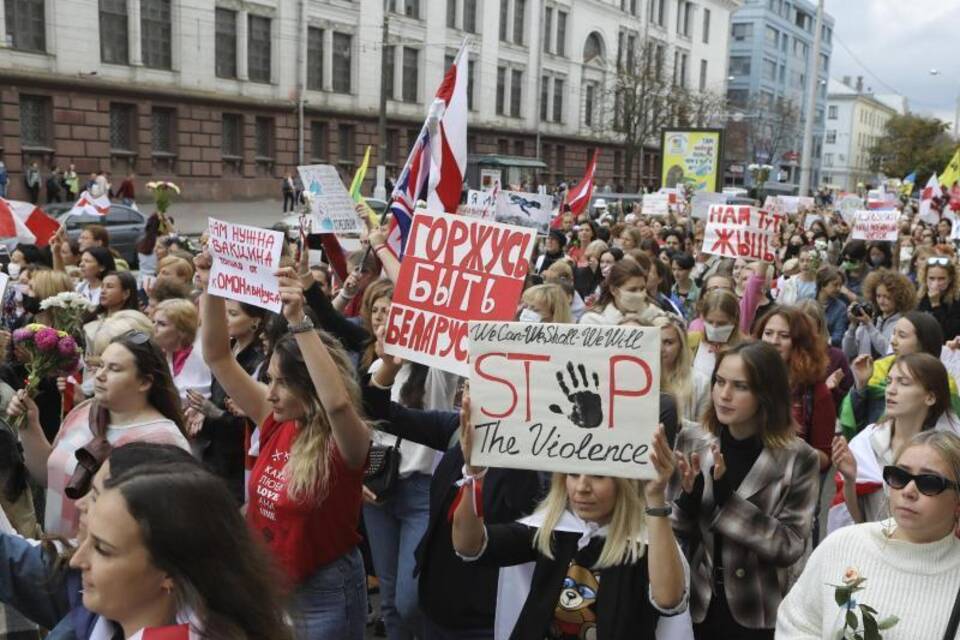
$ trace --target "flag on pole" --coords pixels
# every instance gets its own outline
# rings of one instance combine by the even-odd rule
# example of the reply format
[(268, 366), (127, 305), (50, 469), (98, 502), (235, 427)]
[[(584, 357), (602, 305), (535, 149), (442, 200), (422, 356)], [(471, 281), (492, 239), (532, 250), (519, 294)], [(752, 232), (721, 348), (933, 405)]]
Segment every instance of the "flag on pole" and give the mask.
[(72, 215), (94, 215), (105, 216), (109, 211), (111, 203), (108, 195), (105, 193), (97, 197), (92, 196), (89, 191), (83, 191), (79, 198), (70, 211)]
[(363, 198), (361, 194), (361, 187), (367, 171), (370, 157), (371, 146), (367, 146), (367, 148), (362, 163), (355, 173), (350, 187), (349, 192), (354, 201), (358, 203), (362, 202)]
[(10, 238), (15, 237), (25, 244), (34, 244), (40, 247), (48, 245), (51, 237), (55, 234), (59, 227), (59, 222), (48, 215), (42, 209), (31, 203), (0, 198), (0, 238)]
[(942, 191), (936, 173), (933, 173), (929, 179), (926, 185), (921, 192), (919, 210), (919, 218), (924, 221), (932, 223), (936, 223), (939, 219), (939, 215), (932, 209), (933, 199), (942, 197)]
[(466, 166), (467, 81), (468, 53), (464, 43), (446, 74), (429, 109), (428, 115), (392, 193), (390, 207), (392, 216), (387, 248), (401, 259), (417, 201), (425, 199), (430, 209), (455, 212), (460, 199)]
[(951, 160), (943, 171), (940, 176), (940, 184), (949, 189), (953, 187), (960, 179), (960, 148), (958, 148)]
[(916, 180), (916, 171), (913, 171), (903, 179), (902, 184), (900, 188), (900, 194), (908, 196), (912, 193)]
[[(582, 180), (568, 191), (565, 198), (565, 203), (569, 205), (573, 214), (577, 216), (587, 208), (594, 188), (594, 176), (599, 153), (599, 149), (596, 149), (588, 166), (585, 174)], [(562, 217), (562, 208), (560, 214)]]

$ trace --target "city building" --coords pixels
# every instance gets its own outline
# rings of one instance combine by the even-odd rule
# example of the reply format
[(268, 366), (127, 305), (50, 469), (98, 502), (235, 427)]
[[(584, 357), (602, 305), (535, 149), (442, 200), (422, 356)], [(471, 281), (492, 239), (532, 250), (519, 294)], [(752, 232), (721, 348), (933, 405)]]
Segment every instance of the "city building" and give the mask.
[[(35, 160), (45, 168), (75, 164), (80, 173), (109, 169), (115, 178), (134, 170), (141, 179), (173, 179), (184, 186), (184, 197), (193, 200), (280, 197), (280, 178), (302, 163), (334, 163), (349, 177), (369, 144), (374, 146), (373, 164), (386, 164), (387, 176), (398, 173), (446, 68), (464, 39), (469, 39), (470, 112), (468, 145), (470, 153), (518, 156), (531, 160), (532, 182), (551, 183), (580, 177), (593, 147), (602, 147), (597, 180), (604, 187), (658, 183), (658, 140), (650, 140), (643, 176), (624, 176), (622, 144), (612, 126), (612, 90), (617, 62), (648, 38), (655, 42), (677, 81), (695, 91), (726, 91), (726, 61), (730, 16), (743, 0), (255, 0), (217, 0), (208, 4), (175, 0), (0, 0), (0, 146), (0, 156), (12, 172), (12, 196), (23, 197), (22, 166)], [(382, 79), (387, 96), (385, 149), (381, 155), (377, 133)], [(382, 56), (386, 18), (386, 56)], [(373, 171), (364, 190), (372, 190)]]
[(826, 129), (823, 150), (823, 167), (822, 184), (841, 191), (855, 192), (859, 185), (877, 184), (877, 173), (870, 169), (870, 150), (884, 134), (887, 121), (895, 115), (904, 115), (907, 110), (906, 98), (894, 95), (877, 95), (863, 85), (863, 77), (857, 77), (854, 83), (849, 76), (840, 81), (830, 79), (827, 103)]
[(753, 163), (770, 165), (774, 168), (765, 187), (768, 191), (795, 192), (799, 183), (803, 128), (810, 76), (814, 76), (817, 87), (814, 116), (812, 187), (820, 185), (820, 168), (834, 19), (824, 12), (822, 20), (819, 59), (813, 60), (816, 13), (816, 3), (808, 0), (747, 0), (731, 19), (728, 90), (729, 129), (725, 155), (727, 162), (725, 181), (729, 184), (752, 184), (752, 179), (746, 167)]

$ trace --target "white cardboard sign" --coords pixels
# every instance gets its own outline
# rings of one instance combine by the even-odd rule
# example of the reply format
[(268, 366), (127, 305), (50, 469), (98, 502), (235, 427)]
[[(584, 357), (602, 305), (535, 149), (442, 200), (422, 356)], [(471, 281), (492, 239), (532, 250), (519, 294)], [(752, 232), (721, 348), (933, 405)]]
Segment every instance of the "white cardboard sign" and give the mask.
[(538, 234), (544, 235), (548, 233), (553, 210), (553, 196), (547, 195), (509, 191), (501, 191), (497, 199), (495, 220), (500, 223), (523, 227), (536, 229)]
[(710, 207), (715, 204), (726, 204), (728, 200), (728, 195), (724, 193), (719, 193), (702, 191), (698, 191), (693, 195), (692, 202), (692, 218), (705, 219), (708, 217)]
[(778, 233), (784, 216), (778, 213), (772, 213), (754, 208), (748, 205), (712, 205), (709, 210), (702, 248), (704, 253), (726, 257), (742, 257), (773, 262), (775, 257), (774, 239)]
[(669, 207), (670, 201), (669, 196), (657, 194), (647, 194), (643, 196), (642, 203), (641, 213), (645, 215), (666, 216), (669, 212)]
[(331, 165), (313, 165), (299, 166), (298, 171), (305, 190), (313, 195), (313, 233), (343, 233), (360, 232), (362, 223), (355, 210), (356, 204), (343, 184), (335, 167)]
[(466, 203), (458, 206), (458, 214), (489, 220), (494, 219), (497, 209), (493, 193), (489, 191), (472, 190), (469, 190)]
[(278, 279), (273, 274), (277, 270), (284, 238), (284, 232), (226, 222), (208, 217), (208, 249), (213, 262), (209, 278), (208, 293), (228, 299), (251, 304), (276, 312), (281, 310)]
[(856, 212), (852, 229), (852, 240), (896, 242), (898, 238), (899, 212), (895, 210), (861, 210)]
[(469, 332), (471, 418), (475, 430), (470, 462), (475, 465), (651, 479), (656, 473), (649, 459), (653, 437), (659, 421), (660, 351), (659, 329), (647, 327), (485, 322), (471, 322)]

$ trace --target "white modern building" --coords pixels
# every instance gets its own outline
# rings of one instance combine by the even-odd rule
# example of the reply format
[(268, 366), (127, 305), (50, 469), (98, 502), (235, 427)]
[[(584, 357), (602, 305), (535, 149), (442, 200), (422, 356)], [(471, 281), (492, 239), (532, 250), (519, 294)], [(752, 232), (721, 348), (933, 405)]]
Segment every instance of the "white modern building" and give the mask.
[[(36, 160), (47, 166), (76, 163), (79, 171), (135, 169), (140, 176), (177, 177), (193, 198), (259, 197), (278, 193), (278, 178), (302, 162), (334, 162), (349, 174), (368, 145), (374, 145), (374, 163), (387, 165), (388, 173), (398, 172), (446, 67), (465, 38), (469, 42), (470, 110), (469, 151), (473, 154), (500, 154), (541, 160), (547, 167), (535, 169), (535, 181), (549, 182), (581, 175), (590, 149), (601, 145), (600, 183), (634, 186), (642, 179), (656, 182), (657, 152), (652, 146), (645, 176), (623, 176), (622, 146), (612, 129), (612, 93), (617, 61), (648, 38), (660, 45), (677, 81), (694, 90), (725, 93), (730, 16), (743, 0), (221, 0), (198, 2), (175, 0), (0, 0), (0, 145), (0, 157), (16, 175), (25, 162)], [(385, 153), (379, 154), (378, 120), (382, 80), (387, 94)], [(386, 23), (386, 58), (382, 58)]]
[(867, 185), (876, 182), (876, 172), (870, 169), (870, 150), (884, 134), (887, 121), (895, 115), (904, 115), (907, 111), (906, 97), (892, 95), (877, 95), (863, 85), (863, 78), (844, 77), (841, 82), (830, 78), (827, 99), (827, 110), (822, 163), (822, 184), (836, 190), (854, 192), (859, 185)]

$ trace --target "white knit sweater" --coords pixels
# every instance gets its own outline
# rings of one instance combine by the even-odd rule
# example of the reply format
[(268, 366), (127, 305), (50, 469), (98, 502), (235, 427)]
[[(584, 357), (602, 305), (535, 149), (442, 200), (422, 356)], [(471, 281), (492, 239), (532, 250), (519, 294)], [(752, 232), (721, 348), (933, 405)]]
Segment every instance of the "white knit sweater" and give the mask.
[(855, 594), (854, 599), (877, 610), (877, 620), (895, 614), (900, 620), (893, 628), (881, 632), (884, 640), (941, 640), (960, 585), (960, 541), (953, 534), (930, 544), (916, 544), (888, 538), (883, 530), (892, 531), (895, 524), (892, 519), (846, 527), (829, 535), (811, 555), (801, 576), (778, 608), (776, 639), (833, 640), (843, 625), (840, 608), (834, 600), (834, 585), (842, 584), (842, 576), (848, 567), (855, 568), (866, 581), (861, 585), (866, 589)]

